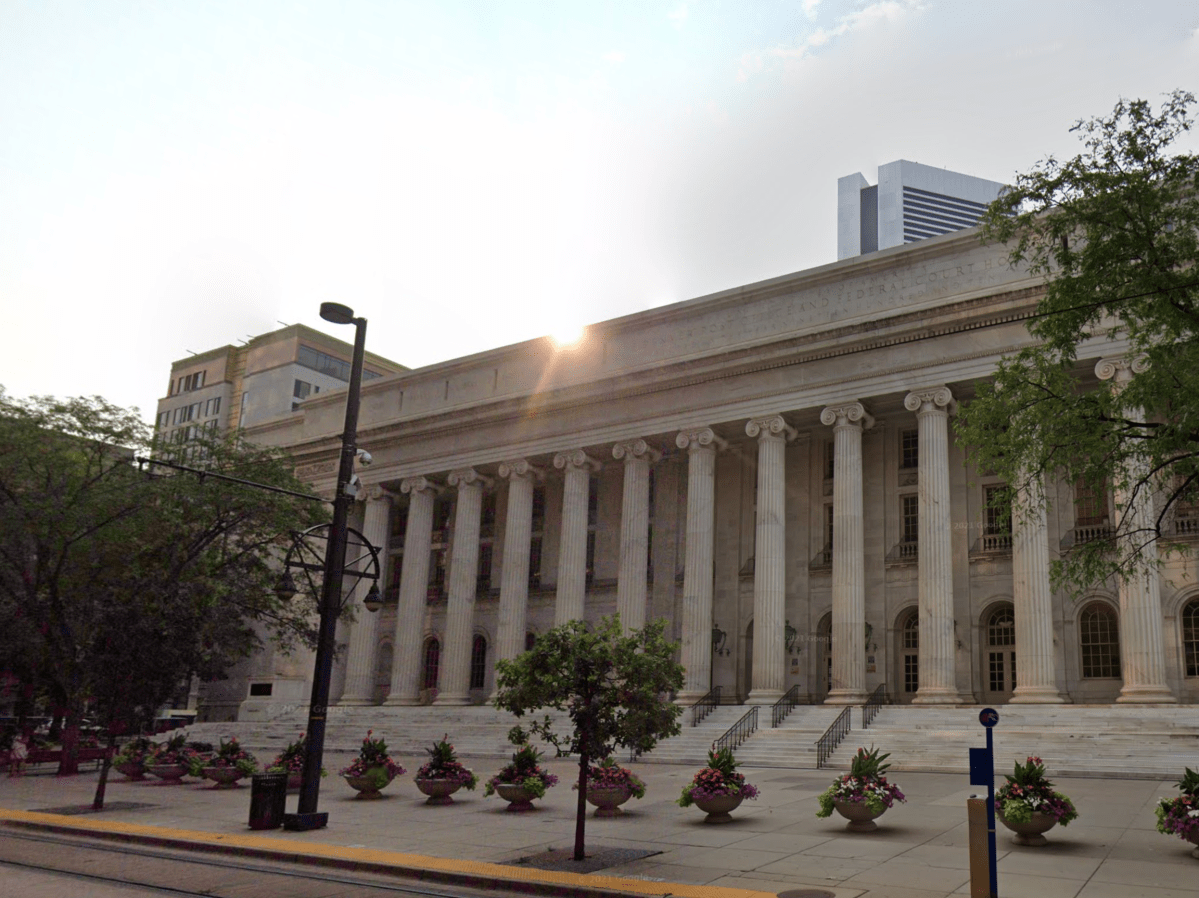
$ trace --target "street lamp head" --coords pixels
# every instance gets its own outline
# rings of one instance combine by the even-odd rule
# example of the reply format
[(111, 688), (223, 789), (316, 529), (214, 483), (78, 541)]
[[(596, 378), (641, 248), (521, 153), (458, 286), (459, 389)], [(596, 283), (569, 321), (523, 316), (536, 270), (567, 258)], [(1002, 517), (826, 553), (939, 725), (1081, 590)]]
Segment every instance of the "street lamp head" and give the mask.
[(364, 600), (364, 605), (369, 612), (377, 612), (381, 609), (383, 602), (377, 583), (372, 584)]
[(338, 303), (330, 302), (322, 302), (320, 309), (320, 317), (328, 322), (339, 324), (350, 324), (354, 322), (354, 314), (352, 309), (347, 306)]
[(285, 570), (276, 585), (274, 591), (281, 601), (288, 601), (296, 595), (297, 589), (293, 579), (289, 571)]

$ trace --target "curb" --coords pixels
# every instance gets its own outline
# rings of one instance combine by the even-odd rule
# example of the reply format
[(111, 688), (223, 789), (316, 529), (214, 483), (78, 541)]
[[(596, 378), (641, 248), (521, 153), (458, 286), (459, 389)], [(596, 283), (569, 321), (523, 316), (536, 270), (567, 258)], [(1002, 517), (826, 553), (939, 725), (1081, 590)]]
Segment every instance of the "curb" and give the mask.
[(609, 898), (639, 895), (685, 898), (776, 898), (775, 893), (739, 888), (662, 882), (516, 867), (494, 863), (442, 858), (375, 849), (318, 844), (246, 834), (220, 834), (113, 821), (80, 820), (62, 815), (0, 808), (0, 819), (5, 825), (45, 832), (89, 836), (123, 842), (225, 854), (352, 871), (401, 875), (423, 881), (487, 888), (502, 888), (531, 894), (585, 898)]

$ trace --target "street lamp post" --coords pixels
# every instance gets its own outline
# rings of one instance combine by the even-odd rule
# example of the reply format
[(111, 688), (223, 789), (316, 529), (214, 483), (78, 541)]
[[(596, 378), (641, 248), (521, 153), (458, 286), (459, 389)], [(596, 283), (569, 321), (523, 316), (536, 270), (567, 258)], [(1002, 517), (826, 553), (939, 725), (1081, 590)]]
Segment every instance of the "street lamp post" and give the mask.
[(367, 319), (354, 317), (353, 310), (339, 303), (325, 302), (320, 307), (321, 318), (334, 324), (353, 324), (356, 330), (332, 520), (330, 527), (324, 566), (323, 586), (319, 605), (320, 621), (312, 688), (303, 775), (296, 814), (284, 814), (284, 827), (289, 830), (306, 831), (327, 826), (328, 812), (317, 813), (332, 665), (335, 649), (335, 629), (340, 607), (346, 551), (347, 519), (353, 496), (347, 488), (351, 481), (357, 448), (356, 441)]

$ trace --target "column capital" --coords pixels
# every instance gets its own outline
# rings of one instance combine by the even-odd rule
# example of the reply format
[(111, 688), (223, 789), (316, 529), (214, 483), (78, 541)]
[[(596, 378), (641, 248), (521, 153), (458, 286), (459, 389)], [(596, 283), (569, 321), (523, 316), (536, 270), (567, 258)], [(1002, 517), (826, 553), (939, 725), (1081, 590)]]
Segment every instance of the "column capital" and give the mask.
[(675, 438), (675, 443), (678, 448), (690, 451), (694, 449), (713, 447), (719, 450), (727, 449), (728, 442), (716, 435), (710, 427), (692, 429), (680, 431)]
[(485, 488), (490, 486), (493, 482), (491, 478), (481, 474), (473, 468), (464, 468), (451, 471), (447, 477), (447, 481), (450, 486), (461, 488), (477, 484)]
[(1133, 375), (1141, 373), (1148, 369), (1149, 363), (1147, 358), (1142, 355), (1132, 357), (1126, 356), (1102, 358), (1095, 366), (1095, 374), (1101, 380), (1114, 380), (1117, 389), (1121, 389), (1131, 381)]
[(358, 497), (360, 501), (375, 501), (388, 500), (392, 498), (393, 494), (379, 483), (372, 483), (363, 485)]
[(874, 426), (875, 420), (865, 409), (861, 402), (854, 401), (840, 405), (826, 407), (821, 413), (820, 419), (823, 425), (837, 427), (852, 426), (867, 430)]
[(614, 445), (612, 451), (613, 457), (618, 460), (625, 459), (627, 455), (629, 460), (647, 458), (652, 463), (656, 463), (661, 457), (661, 452), (648, 445), (644, 439), (639, 438), (634, 440), (619, 442)]
[(601, 463), (587, 455), (583, 449), (575, 449), (557, 453), (554, 457), (553, 463), (555, 468), (562, 470), (568, 468), (585, 468), (593, 472), (601, 469)]
[(794, 428), (787, 424), (781, 415), (774, 415), (749, 419), (745, 428), (747, 435), (762, 440), (774, 438), (786, 441), (795, 439), (798, 434)]
[(531, 478), (540, 480), (544, 474), (542, 469), (533, 465), (525, 458), (502, 461), (498, 467), (499, 478), (509, 480), (516, 479)]
[(440, 485), (423, 475), (411, 477), (402, 479), (400, 483), (400, 492), (405, 494), (426, 491), (431, 491), (435, 492), (440, 489)]
[(904, 401), (905, 408), (920, 415), (938, 412), (942, 410), (949, 414), (955, 414), (957, 410), (957, 404), (949, 388), (944, 385), (938, 385), (916, 390), (907, 394)]

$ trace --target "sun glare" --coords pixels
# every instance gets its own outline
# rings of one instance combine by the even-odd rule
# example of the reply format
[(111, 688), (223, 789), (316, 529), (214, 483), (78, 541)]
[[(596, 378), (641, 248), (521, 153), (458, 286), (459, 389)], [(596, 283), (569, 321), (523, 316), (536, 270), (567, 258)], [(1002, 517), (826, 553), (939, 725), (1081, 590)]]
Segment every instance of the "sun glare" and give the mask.
[(562, 323), (550, 334), (550, 338), (556, 348), (563, 349), (576, 347), (583, 341), (585, 334), (585, 327), (580, 324)]

